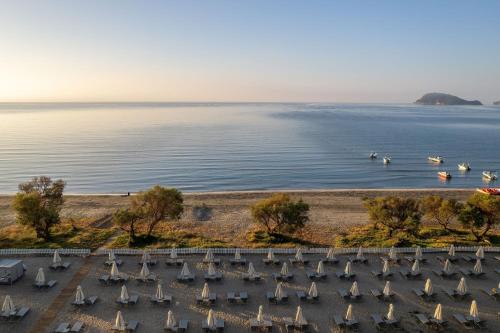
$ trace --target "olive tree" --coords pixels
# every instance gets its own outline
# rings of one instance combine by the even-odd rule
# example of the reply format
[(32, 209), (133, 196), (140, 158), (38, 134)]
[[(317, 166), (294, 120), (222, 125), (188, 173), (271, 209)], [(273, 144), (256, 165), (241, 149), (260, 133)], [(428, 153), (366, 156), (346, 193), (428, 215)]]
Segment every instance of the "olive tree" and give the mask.
[(124, 231), (128, 233), (129, 237), (128, 242), (128, 246), (130, 246), (134, 243), (136, 239), (136, 235), (135, 230), (137, 223), (142, 217), (135, 212), (129, 209), (121, 209), (113, 214), (113, 220), (114, 224)]
[(464, 227), (468, 228), (475, 237), (477, 241), (482, 241), (486, 240), (489, 231), (496, 226), (500, 224), (500, 198), (492, 196), (476, 193), (469, 197), (459, 214), (458, 218)]
[(420, 202), (420, 207), (425, 217), (431, 221), (438, 224), (448, 231), (450, 225), (458, 215), (461, 209), (462, 209), (462, 205), (457, 200), (453, 199), (444, 199), (440, 196), (433, 195), (422, 198)]

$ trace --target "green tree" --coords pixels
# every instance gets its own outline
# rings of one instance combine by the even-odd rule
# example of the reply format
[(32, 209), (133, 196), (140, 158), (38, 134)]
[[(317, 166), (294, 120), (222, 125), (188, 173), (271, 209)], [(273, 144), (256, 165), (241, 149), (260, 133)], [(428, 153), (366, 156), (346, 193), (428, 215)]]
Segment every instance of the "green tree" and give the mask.
[(264, 199), (258, 202), (251, 207), (252, 216), (255, 222), (264, 226), (268, 233), (272, 233), (285, 232), (292, 233), (304, 227), (309, 220), (308, 214), (309, 210), (309, 205), (301, 200), (293, 201), (288, 194), (277, 193), (266, 199)]
[(457, 200), (453, 199), (444, 199), (440, 196), (435, 195), (431, 195), (423, 198), (420, 202), (420, 206), (421, 210), (425, 217), (429, 219), (429, 220), (442, 226), (445, 230), (450, 231), (449, 227), (450, 225), (458, 215), (462, 208), (462, 205)]
[(64, 202), (63, 195), (65, 184), (63, 180), (52, 181), (50, 177), (41, 176), (34, 178), (30, 181), (19, 185), (19, 191), (16, 195), (13, 202), (13, 207), (16, 212), (16, 221), (18, 223), (32, 227), (35, 231), (38, 238), (50, 239), (50, 228), (60, 222), (60, 218), (59, 214)]
[(381, 225), (386, 228), (388, 237), (392, 237), (393, 233), (397, 231), (401, 231), (416, 235), (421, 224), (421, 215), (418, 208), (418, 202), (411, 198), (403, 198), (388, 196), (390, 197), (380, 197), (372, 199), (366, 199), (364, 204), (368, 211), (369, 218), (376, 226)]
[(142, 218), (137, 213), (129, 209), (121, 209), (113, 214), (113, 220), (114, 224), (129, 234), (129, 238), (128, 243), (129, 246), (133, 245), (136, 239), (136, 232), (135, 234), (136, 223)]
[(500, 198), (492, 196), (476, 193), (469, 197), (466, 203), (463, 207), (458, 218), (464, 227), (468, 228), (475, 237), (477, 241), (482, 241), (486, 240), (488, 232), (494, 227), (500, 223)]
[(167, 188), (156, 185), (152, 188), (138, 194), (132, 198), (131, 210), (133, 211), (135, 215), (140, 216), (142, 221), (147, 225), (147, 236), (150, 237), (158, 223), (165, 220), (178, 220), (182, 216), (183, 210), (183, 197), (181, 192), (174, 188)]

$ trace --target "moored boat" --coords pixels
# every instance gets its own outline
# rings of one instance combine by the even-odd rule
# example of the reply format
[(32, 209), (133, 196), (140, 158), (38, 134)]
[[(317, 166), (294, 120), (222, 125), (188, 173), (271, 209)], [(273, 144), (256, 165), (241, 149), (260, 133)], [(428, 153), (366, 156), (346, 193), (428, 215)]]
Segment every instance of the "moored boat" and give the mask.
[(378, 154), (375, 152), (371, 152), (369, 156), (370, 159), (376, 159)]
[(435, 163), (443, 163), (444, 161), (443, 157), (439, 156), (430, 156), (429, 155), (428, 160)]
[(391, 163), (391, 157), (387, 156), (384, 156), (383, 161), (384, 165), (385, 163), (386, 165)]
[(483, 178), (484, 178), (491, 181), (497, 179), (497, 175), (493, 171), (489, 171), (490, 170), (486, 171), (483, 171), (482, 174)]
[(470, 166), (467, 162), (463, 162), (458, 164), (458, 170), (463, 171), (470, 171)]
[(451, 177), (452, 177), (450, 173), (445, 171), (441, 171), (437, 173), (439, 178), (446, 179), (451, 179)]

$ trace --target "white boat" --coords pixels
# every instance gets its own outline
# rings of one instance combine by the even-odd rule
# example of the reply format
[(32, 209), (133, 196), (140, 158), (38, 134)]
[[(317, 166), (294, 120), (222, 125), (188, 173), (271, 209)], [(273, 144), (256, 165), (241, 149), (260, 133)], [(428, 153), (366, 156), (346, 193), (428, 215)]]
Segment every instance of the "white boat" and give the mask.
[(458, 166), (458, 170), (463, 171), (469, 171), (471, 170), (470, 165), (466, 162), (462, 162), (464, 163), (459, 163)]
[(439, 156), (428, 156), (428, 160), (435, 163), (443, 163), (444, 161), (443, 157)]
[(484, 178), (488, 180), (496, 180), (497, 178), (497, 174), (492, 171), (483, 171), (482, 174), (483, 178)]
[(445, 171), (441, 171), (437, 173), (439, 178), (444, 179), (451, 179), (451, 177), (452, 177), (450, 173)]
[(384, 156), (383, 161), (384, 165), (385, 163), (386, 165), (391, 163), (391, 158), (388, 156)]
[(375, 152), (371, 152), (369, 156), (370, 159), (376, 159), (378, 154)]

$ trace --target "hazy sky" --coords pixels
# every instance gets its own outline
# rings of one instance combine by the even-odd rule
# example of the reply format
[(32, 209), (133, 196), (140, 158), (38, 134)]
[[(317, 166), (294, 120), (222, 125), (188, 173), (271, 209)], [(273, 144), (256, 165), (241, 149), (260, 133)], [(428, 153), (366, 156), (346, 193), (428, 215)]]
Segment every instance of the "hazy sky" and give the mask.
[(413, 101), (425, 92), (436, 91), (449, 92), (465, 98), (479, 99), (486, 103), (500, 99), (500, 0), (478, 0), (350, 1), (276, 1), (268, 0), (132, 1), (0, 0), (0, 101), (322, 101), (345, 102), (400, 102)]

